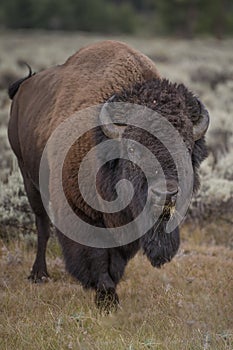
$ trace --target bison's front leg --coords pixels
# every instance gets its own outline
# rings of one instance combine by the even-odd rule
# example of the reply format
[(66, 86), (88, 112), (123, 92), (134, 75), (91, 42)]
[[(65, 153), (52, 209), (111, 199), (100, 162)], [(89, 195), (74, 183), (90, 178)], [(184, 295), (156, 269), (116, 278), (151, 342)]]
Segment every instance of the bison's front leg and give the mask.
[(119, 299), (116, 290), (116, 282), (111, 274), (110, 267), (110, 253), (108, 249), (96, 249), (93, 253), (92, 267), (92, 271), (93, 281), (97, 275), (95, 290), (96, 289), (95, 303), (100, 310), (108, 313), (112, 311), (116, 310), (119, 303)]
[(108, 249), (95, 248), (82, 245), (68, 238), (58, 230), (56, 230), (64, 255), (67, 271), (79, 281), (80, 281), (84, 288), (90, 288), (95, 290), (96, 292), (95, 300), (97, 307), (106, 312), (116, 308), (118, 304), (118, 297), (116, 293), (116, 284), (111, 275), (109, 266), (110, 264), (110, 257)]
[(139, 243), (140, 242), (136, 241), (132, 243), (121, 247), (112, 248), (107, 250), (108, 256), (108, 264), (107, 273), (102, 274), (99, 279), (98, 286), (96, 294), (96, 302), (97, 306), (101, 308), (105, 307), (105, 310), (109, 311), (111, 309), (117, 309), (119, 302), (118, 296), (115, 290), (117, 285), (122, 277), (124, 273), (125, 268), (129, 259), (130, 259), (135, 255), (139, 248)]
[(108, 272), (104, 273), (99, 276), (99, 280), (97, 285), (95, 301), (96, 304), (99, 309), (107, 313), (108, 313), (117, 309), (119, 303), (119, 299), (117, 294), (116, 291), (116, 286), (110, 276)]

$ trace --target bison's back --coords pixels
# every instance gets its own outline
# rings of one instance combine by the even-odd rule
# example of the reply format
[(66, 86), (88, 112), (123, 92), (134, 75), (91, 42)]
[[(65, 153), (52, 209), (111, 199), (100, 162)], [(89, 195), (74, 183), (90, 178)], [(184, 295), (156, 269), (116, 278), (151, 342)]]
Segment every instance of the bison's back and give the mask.
[[(22, 83), (17, 94), (14, 98), (13, 102), (9, 127), (9, 138), (16, 155), (24, 160), (25, 165), (30, 173), (37, 175), (41, 155), (45, 145), (49, 137), (57, 125), (81, 109), (100, 103), (104, 101), (113, 94), (119, 92), (124, 88), (128, 88), (138, 82), (142, 82), (153, 77), (158, 76), (156, 69), (152, 61), (142, 54), (134, 50), (124, 43), (113, 41), (105, 41), (103, 42), (94, 44), (80, 50), (72, 56), (62, 65), (51, 68), (38, 73)], [(38, 176), (33, 180), (38, 181)], [(88, 144), (86, 148), (91, 148)]]
[(138, 82), (142, 82), (155, 76), (158, 76), (155, 66), (150, 59), (123, 43), (115, 41), (102, 41), (104, 42), (94, 44), (80, 50), (68, 59), (62, 66), (62, 74), (64, 78), (65, 90), (61, 90), (62, 100), (58, 105), (58, 109), (67, 98), (75, 110), (91, 106), (102, 102), (108, 98), (114, 93), (120, 92), (123, 88), (127, 88)]

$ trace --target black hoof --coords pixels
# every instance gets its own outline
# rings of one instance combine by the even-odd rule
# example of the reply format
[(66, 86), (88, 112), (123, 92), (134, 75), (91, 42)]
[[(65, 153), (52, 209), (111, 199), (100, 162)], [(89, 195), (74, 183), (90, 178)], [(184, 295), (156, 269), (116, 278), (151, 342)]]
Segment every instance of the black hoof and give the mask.
[(45, 283), (49, 281), (49, 276), (47, 272), (48, 271), (33, 271), (33, 269), (28, 277), (28, 281), (29, 280), (34, 283)]
[(105, 313), (106, 314), (110, 314), (108, 313), (116, 311), (119, 305), (119, 299), (117, 294), (114, 289), (110, 288), (112, 289), (97, 290), (95, 300), (96, 305), (100, 310), (100, 311)]

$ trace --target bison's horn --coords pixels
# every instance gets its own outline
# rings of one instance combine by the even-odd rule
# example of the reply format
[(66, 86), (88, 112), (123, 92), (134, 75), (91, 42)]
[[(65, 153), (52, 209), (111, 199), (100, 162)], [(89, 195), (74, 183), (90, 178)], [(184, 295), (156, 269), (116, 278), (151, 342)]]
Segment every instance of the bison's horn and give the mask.
[(208, 128), (209, 124), (209, 114), (205, 106), (199, 101), (201, 111), (200, 116), (198, 120), (193, 126), (193, 131), (194, 141), (196, 141), (202, 137), (206, 132)]
[[(124, 129), (123, 130), (123, 126), (125, 129), (125, 124), (120, 121), (112, 121), (110, 114), (108, 110), (109, 103), (113, 102), (115, 95), (114, 95), (106, 101), (103, 106), (100, 113), (100, 117), (101, 126), (102, 130), (107, 137), (110, 138), (118, 138), (121, 134)], [(119, 125), (117, 125), (113, 123), (117, 123)]]

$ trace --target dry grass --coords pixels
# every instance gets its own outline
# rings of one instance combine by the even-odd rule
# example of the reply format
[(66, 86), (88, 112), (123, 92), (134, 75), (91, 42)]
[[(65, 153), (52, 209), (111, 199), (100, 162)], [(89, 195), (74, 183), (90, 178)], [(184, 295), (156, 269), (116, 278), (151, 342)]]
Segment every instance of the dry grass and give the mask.
[(144, 256), (138, 255), (130, 262), (123, 280), (119, 286), (118, 290), (121, 301), (121, 307), (117, 313), (108, 316), (100, 315), (94, 304), (94, 292), (86, 291), (65, 272), (59, 249), (55, 237), (51, 239), (48, 252), (48, 265), (52, 280), (45, 284), (31, 284), (26, 280), (35, 255), (33, 240), (25, 237), (13, 242), (5, 243), (1, 242), (1, 271), (0, 280), (1, 316), (0, 329), (1, 349), (45, 349), (120, 349), (124, 350), (155, 349), (191, 349), (233, 349), (233, 307), (232, 303), (233, 289), (232, 271), (233, 267), (233, 251), (221, 245), (206, 245), (197, 230), (185, 226), (183, 230), (183, 243), (180, 252), (172, 262), (159, 270), (153, 269)]

